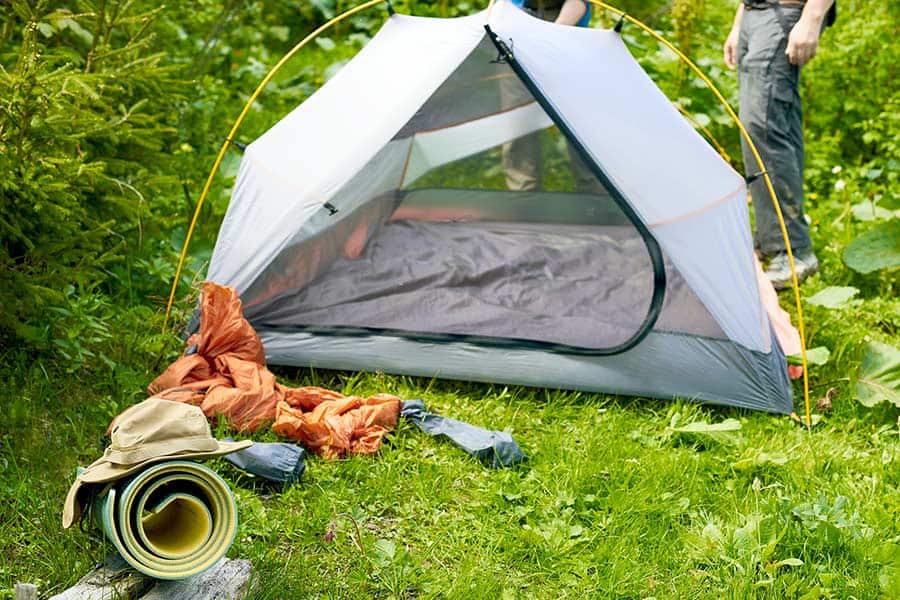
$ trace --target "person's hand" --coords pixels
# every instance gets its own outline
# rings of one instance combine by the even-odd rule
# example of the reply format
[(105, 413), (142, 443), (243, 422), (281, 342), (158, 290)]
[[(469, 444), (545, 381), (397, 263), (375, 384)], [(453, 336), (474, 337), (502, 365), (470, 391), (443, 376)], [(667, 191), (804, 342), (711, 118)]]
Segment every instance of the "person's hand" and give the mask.
[(588, 4), (583, 0), (565, 0), (555, 21), (556, 24), (576, 26), (585, 14), (587, 10)]
[(738, 28), (733, 28), (727, 38), (723, 47), (724, 61), (727, 67), (732, 70), (736, 68), (737, 60), (737, 48), (739, 37), (739, 32)]
[(820, 34), (821, 24), (812, 19), (801, 17), (800, 19), (792, 29), (789, 35), (786, 51), (790, 63), (801, 67), (811, 60), (816, 53)]

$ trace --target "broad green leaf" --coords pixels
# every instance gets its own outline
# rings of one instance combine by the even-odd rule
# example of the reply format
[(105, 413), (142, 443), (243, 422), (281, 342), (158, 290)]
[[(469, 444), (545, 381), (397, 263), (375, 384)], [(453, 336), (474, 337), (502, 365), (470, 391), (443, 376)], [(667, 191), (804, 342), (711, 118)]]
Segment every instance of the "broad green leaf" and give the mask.
[(757, 452), (756, 454), (739, 460), (733, 463), (732, 466), (735, 470), (745, 470), (769, 465), (776, 466), (782, 466), (789, 461), (788, 457), (781, 455), (775, 455), (764, 452)]
[(851, 206), (852, 213), (856, 219), (866, 222), (877, 220), (881, 220), (890, 219), (898, 215), (897, 211), (890, 210), (879, 205), (869, 200), (864, 200)]
[[(815, 365), (820, 366), (826, 364), (830, 356), (830, 352), (828, 348), (821, 345), (820, 347), (808, 348), (806, 352), (807, 356), (807, 363), (810, 365)], [(787, 357), (788, 364), (798, 366), (802, 366), (802, 354), (795, 354)]]
[(796, 558), (789, 558), (782, 560), (778, 561), (774, 564), (775, 568), (785, 566), (796, 567), (801, 566), (805, 563), (800, 559)]
[(849, 286), (831, 286), (825, 288), (807, 299), (808, 303), (814, 305), (832, 309), (843, 308), (847, 307), (849, 302), (859, 291), (857, 288)]
[(381, 538), (374, 543), (374, 549), (377, 555), (386, 559), (391, 560), (395, 557), (396, 551), (396, 545), (393, 541)]
[(894, 219), (877, 226), (853, 240), (845, 249), (843, 253), (843, 259), (846, 265), (860, 273), (868, 273), (882, 269), (900, 266), (900, 219)]
[(881, 571), (879, 575), (879, 582), (884, 593), (884, 597), (896, 598), (900, 597), (900, 547), (896, 543), (888, 542), (876, 546), (870, 550), (870, 559), (877, 564), (881, 566)]
[(730, 418), (718, 423), (709, 423), (702, 421), (695, 422), (682, 426), (673, 428), (673, 431), (684, 433), (710, 433), (740, 430), (742, 426), (739, 420)]
[(900, 349), (893, 346), (876, 342), (870, 342), (867, 346), (859, 372), (855, 389), (857, 398), (862, 405), (869, 407), (886, 401), (900, 407)]
[(709, 423), (701, 420), (680, 425), (676, 417), (667, 429), (670, 434), (694, 443), (706, 444), (710, 441), (722, 444), (734, 444), (738, 442), (739, 438), (736, 432), (740, 430), (742, 426), (739, 420), (729, 419), (716, 423)]
[(317, 37), (314, 42), (321, 48), (326, 51), (332, 51), (336, 46), (335, 42), (331, 38), (325, 37)]

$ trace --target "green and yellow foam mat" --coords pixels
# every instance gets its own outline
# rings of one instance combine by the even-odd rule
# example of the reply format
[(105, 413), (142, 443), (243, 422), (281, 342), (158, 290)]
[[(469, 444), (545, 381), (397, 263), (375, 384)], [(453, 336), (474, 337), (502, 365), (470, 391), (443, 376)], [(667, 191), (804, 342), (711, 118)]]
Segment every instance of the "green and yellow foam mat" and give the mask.
[(126, 562), (140, 572), (155, 578), (171, 580), (187, 578), (207, 570), (226, 554), (234, 539), (237, 528), (237, 511), (235, 499), (227, 483), (211, 469), (193, 461), (171, 461), (156, 464), (127, 479), (118, 482), (94, 501), (94, 515), (98, 524)]

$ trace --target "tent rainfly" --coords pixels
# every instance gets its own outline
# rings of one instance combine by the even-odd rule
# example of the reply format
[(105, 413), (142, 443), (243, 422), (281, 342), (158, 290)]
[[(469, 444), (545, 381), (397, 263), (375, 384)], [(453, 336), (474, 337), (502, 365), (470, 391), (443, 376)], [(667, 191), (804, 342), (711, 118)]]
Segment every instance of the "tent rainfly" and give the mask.
[(502, 0), (489, 11), (450, 20), (392, 14), (371, 41), (322, 88), (246, 148), (207, 278), (236, 288), (273, 364), (364, 370), (701, 401), (782, 413), (793, 410), (785, 359), (760, 299), (747, 214), (745, 181), (686, 122), (633, 58), (616, 31), (565, 27), (538, 20)]

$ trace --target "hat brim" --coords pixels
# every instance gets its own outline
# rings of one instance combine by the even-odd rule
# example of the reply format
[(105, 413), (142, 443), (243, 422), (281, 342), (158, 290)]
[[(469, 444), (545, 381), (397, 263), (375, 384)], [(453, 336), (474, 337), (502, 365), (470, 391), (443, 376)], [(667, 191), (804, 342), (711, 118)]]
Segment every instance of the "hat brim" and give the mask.
[(219, 447), (215, 450), (202, 452), (190, 451), (159, 455), (131, 465), (119, 465), (108, 461), (104, 458), (97, 460), (80, 473), (70, 488), (63, 507), (63, 528), (69, 528), (81, 514), (83, 498), (78, 497), (88, 486), (116, 481), (137, 472), (150, 465), (170, 460), (186, 460), (212, 458), (224, 455), (247, 448), (253, 444), (252, 440), (225, 442), (216, 440)]

